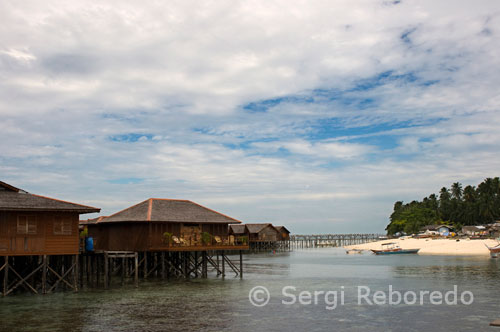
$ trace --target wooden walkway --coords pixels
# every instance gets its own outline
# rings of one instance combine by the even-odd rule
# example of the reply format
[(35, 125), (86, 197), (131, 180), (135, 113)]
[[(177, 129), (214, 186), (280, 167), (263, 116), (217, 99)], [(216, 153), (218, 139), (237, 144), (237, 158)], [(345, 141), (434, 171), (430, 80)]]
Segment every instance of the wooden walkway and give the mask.
[(365, 243), (377, 241), (386, 238), (384, 234), (378, 234), (373, 233), (369, 234), (327, 234), (305, 235), (290, 235), (290, 243), (292, 248), (307, 248), (330, 247), (340, 247), (348, 245), (360, 244)]
[(250, 241), (250, 252), (274, 251), (291, 251), (291, 242), (288, 240), (284, 241)]

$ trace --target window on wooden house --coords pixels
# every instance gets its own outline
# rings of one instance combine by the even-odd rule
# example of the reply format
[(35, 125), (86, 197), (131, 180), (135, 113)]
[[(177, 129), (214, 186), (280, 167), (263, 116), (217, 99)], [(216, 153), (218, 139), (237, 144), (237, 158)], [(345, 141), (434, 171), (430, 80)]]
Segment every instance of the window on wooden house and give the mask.
[(26, 234), (33, 235), (37, 233), (37, 229), (36, 216), (18, 216), (17, 223), (17, 234)]
[(54, 235), (71, 235), (72, 233), (72, 223), (70, 218), (68, 217), (64, 217), (56, 216), (54, 219)]

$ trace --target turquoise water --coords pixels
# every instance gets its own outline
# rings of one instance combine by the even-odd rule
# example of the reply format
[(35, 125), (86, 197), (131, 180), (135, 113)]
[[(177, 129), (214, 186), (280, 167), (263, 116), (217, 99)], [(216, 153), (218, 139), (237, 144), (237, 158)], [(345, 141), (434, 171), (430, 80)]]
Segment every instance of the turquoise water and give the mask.
[[(152, 280), (141, 283), (140, 287), (114, 285), (110, 290), (84, 290), (77, 293), (66, 292), (42, 296), (20, 295), (0, 298), (0, 331), (286, 331), (290, 330), (305, 331), (467, 331), (500, 330), (488, 326), (489, 322), (500, 317), (499, 287), (500, 275), (500, 261), (484, 257), (466, 257), (399, 255), (388, 256), (360, 255), (346, 255), (343, 249), (324, 248), (273, 254), (269, 253), (248, 255), (244, 258), (245, 270), (244, 279), (235, 278), (229, 272), (224, 280), (213, 275), (206, 279), (168, 281)], [(457, 287), (458, 295), (465, 290), (473, 293), (472, 304), (442, 305), (431, 304), (429, 296), (424, 296), (423, 303), (397, 305), (358, 303), (358, 286), (370, 287), (371, 292), (369, 297), (377, 290), (389, 295), (389, 285), (402, 294), (408, 291), (435, 291), (444, 293)], [(337, 291), (337, 306), (333, 309), (333, 293), (325, 299), (324, 293), (318, 293), (317, 302), (309, 304), (283, 304), (303, 292)], [(271, 297), (269, 303), (262, 307), (254, 307), (249, 300), (249, 291), (256, 286), (265, 286)], [(288, 288), (287, 295), (282, 294), (285, 286), (296, 287)], [(343, 291), (344, 303), (339, 301)], [(302, 297), (307, 302), (307, 294)]]

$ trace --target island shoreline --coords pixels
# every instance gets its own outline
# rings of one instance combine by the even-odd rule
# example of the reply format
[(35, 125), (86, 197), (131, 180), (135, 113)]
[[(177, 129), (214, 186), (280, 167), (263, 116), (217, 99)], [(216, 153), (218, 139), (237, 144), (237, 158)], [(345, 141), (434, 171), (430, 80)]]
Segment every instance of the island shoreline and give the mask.
[(377, 250), (382, 249), (382, 244), (390, 242), (396, 243), (398, 245), (403, 249), (420, 249), (418, 254), (425, 255), (439, 255), (462, 256), (489, 256), (489, 251), (486, 246), (492, 247), (498, 244), (498, 241), (493, 239), (467, 239), (462, 238), (458, 239), (453, 238), (445, 239), (435, 239), (427, 238), (423, 239), (407, 238), (398, 238), (360, 244), (344, 246), (345, 249), (350, 250), (354, 249), (363, 250)]

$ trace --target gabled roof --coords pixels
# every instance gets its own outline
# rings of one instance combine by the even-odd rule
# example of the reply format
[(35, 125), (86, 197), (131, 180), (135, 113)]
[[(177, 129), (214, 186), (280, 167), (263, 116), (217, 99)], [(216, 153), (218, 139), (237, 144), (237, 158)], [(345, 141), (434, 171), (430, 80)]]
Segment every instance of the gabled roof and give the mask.
[(12, 186), (3, 182), (0, 182), (0, 211), (53, 211), (76, 212), (81, 214), (99, 212), (99, 208), (92, 207), (42, 196), (29, 193), (21, 189)]
[(99, 221), (100, 221), (107, 216), (99, 216), (101, 217), (94, 218), (83, 220), (79, 220), (79, 225), (85, 225), (94, 224)]
[(199, 223), (241, 223), (241, 221), (230, 217), (216, 211), (210, 209), (188, 200), (166, 199), (151, 198), (100, 220), (97, 223), (124, 222), (176, 222)]
[(0, 191), (4, 191), (17, 192), (24, 191), (22, 190), (4, 182), (0, 181)]
[(242, 224), (233, 224), (229, 226), (229, 227), (232, 232), (232, 233), (237, 234), (245, 234), (246, 232), (246, 225)]
[(454, 227), (446, 225), (445, 225), (427, 225), (420, 228), (421, 231), (429, 230), (430, 231), (438, 230), (440, 228), (444, 227), (450, 230)]
[(289, 235), (290, 233), (290, 231), (284, 226), (274, 226), (277, 231), (280, 232), (284, 231), (288, 233)]
[(268, 226), (270, 226), (274, 228), (271, 223), (263, 223), (259, 224), (245, 224), (249, 232), (249, 233), (253, 234), (258, 233)]

